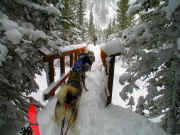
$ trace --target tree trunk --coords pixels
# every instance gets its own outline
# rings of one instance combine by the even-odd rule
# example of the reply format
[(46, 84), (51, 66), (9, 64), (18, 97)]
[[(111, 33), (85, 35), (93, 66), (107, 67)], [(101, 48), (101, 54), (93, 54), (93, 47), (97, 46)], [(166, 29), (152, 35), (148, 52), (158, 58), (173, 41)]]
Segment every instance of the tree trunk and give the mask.
[(168, 133), (172, 135), (175, 135), (176, 133), (176, 108), (175, 104), (176, 100), (176, 93), (177, 79), (177, 75), (175, 71), (174, 73), (175, 78), (174, 85), (172, 87), (172, 91), (170, 97), (171, 95), (171, 105), (170, 109), (168, 113), (167, 130)]

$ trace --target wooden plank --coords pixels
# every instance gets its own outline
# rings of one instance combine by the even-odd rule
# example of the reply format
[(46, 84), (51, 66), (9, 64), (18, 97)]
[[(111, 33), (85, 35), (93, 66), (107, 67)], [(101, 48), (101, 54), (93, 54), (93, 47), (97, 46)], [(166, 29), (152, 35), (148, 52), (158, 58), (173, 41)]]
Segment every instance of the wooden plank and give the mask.
[(61, 55), (57, 54), (48, 54), (50, 55), (46, 55), (44, 58), (44, 61), (47, 62), (48, 62), (61, 57)]
[(110, 96), (110, 101), (111, 103), (112, 95), (113, 84), (114, 74), (115, 60), (115, 56), (111, 57), (109, 65), (109, 69), (108, 80), (108, 88)]
[(44, 61), (47, 62), (51, 61), (51, 60), (60, 58), (62, 56), (66, 56), (70, 55), (74, 53), (79, 53), (77, 52), (85, 51), (86, 47), (82, 48), (77, 49), (64, 52), (63, 52), (60, 54), (49, 54), (45, 55)]
[(52, 61), (49, 61), (49, 79), (50, 83), (54, 82), (54, 60), (50, 60)]
[(86, 47), (84, 48), (82, 48), (82, 53), (84, 53), (86, 49)]
[(118, 53), (110, 55), (110, 57), (115, 56), (120, 56), (121, 54), (122, 53)]
[(72, 68), (74, 64), (74, 55), (72, 53), (70, 56), (70, 67)]
[(46, 100), (55, 95), (55, 91), (56, 91), (58, 87), (61, 87), (59, 86), (63, 83), (65, 83), (66, 79), (69, 77), (70, 73), (70, 71), (68, 74), (64, 75), (63, 76), (61, 80), (57, 83), (55, 87), (52, 88), (50, 92), (44, 95), (44, 99)]
[(45, 47), (41, 47), (39, 50), (42, 54), (46, 56), (52, 53), (46, 48)]
[(74, 59), (75, 63), (78, 59), (78, 53), (76, 51)]
[(65, 56), (61, 56), (60, 59), (60, 63), (61, 73), (61, 77), (65, 72)]
[(65, 56), (69, 55), (73, 53), (77, 53), (85, 50), (87, 48), (85, 47), (83, 48), (81, 48), (69, 51), (63, 52), (64, 57)]

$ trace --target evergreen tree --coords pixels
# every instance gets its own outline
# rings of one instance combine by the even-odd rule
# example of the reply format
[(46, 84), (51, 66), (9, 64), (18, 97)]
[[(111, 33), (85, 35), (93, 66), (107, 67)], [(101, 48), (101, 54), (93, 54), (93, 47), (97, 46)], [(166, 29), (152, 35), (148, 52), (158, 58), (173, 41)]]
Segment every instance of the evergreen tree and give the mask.
[(62, 16), (63, 19), (64, 17), (64, 21), (62, 22), (61, 23), (63, 31), (63, 36), (64, 40), (69, 40), (69, 35), (71, 31), (71, 29), (74, 24), (72, 20), (73, 20), (74, 13), (73, 12), (71, 5), (75, 5), (74, 4), (72, 0), (60, 0), (60, 1), (63, 6), (62, 5), (60, 9)]
[(136, 112), (142, 115), (144, 115), (144, 111), (143, 113), (144, 108), (144, 104), (145, 100), (143, 96), (141, 96), (138, 98), (138, 102), (136, 108)]
[[(130, 74), (133, 82), (141, 78), (148, 83), (148, 95), (145, 99), (146, 101), (143, 105), (150, 113), (150, 117), (155, 117), (159, 116), (163, 114), (165, 119), (162, 122), (168, 133), (172, 134), (172, 135), (176, 134), (176, 126), (179, 121), (177, 113), (180, 107), (179, 91), (178, 89), (180, 81), (179, 69), (180, 65), (178, 62), (180, 57), (179, 56), (179, 42), (180, 22), (179, 18), (180, 10), (180, 2), (176, 1), (166, 0), (168, 1), (160, 0), (153, 0), (151, 1), (136, 1), (130, 8), (128, 12), (129, 15), (133, 15), (137, 13), (140, 15), (140, 19), (139, 23), (132, 27), (130, 27), (124, 30), (122, 36), (122, 41), (128, 53), (125, 53), (129, 66), (127, 70)], [(136, 87), (133, 85), (132, 90)], [(126, 94), (126, 91), (123, 92)]]
[(126, 14), (129, 7), (128, 2), (129, 4), (129, 0), (119, 0), (117, 3), (117, 8), (118, 6), (117, 13), (117, 21), (118, 25), (117, 23), (119, 29), (122, 30), (123, 30), (129, 26), (130, 24), (130, 18), (126, 15), (128, 14)]
[(30, 104), (35, 104), (37, 108), (43, 106), (29, 95), (33, 92), (37, 92), (38, 86), (35, 81), (35, 74), (40, 74), (41, 72), (46, 66), (43, 61), (43, 56), (40, 52), (39, 49), (43, 47), (48, 49), (52, 51), (56, 50), (48, 42), (54, 43), (54, 37), (51, 32), (54, 28), (55, 23), (57, 23), (56, 20), (59, 17), (60, 13), (57, 9), (44, 1), (34, 1), (28, 0), (24, 1), (14, 0), (1, 0), (0, 3), (0, 130), (1, 134), (9, 135), (11, 131), (15, 134), (13, 131), (24, 126), (25, 122), (27, 122), (27, 112)]
[(81, 31), (80, 35), (83, 41), (84, 39), (85, 41), (85, 34), (84, 36), (85, 32), (85, 29), (84, 26), (85, 28), (84, 23), (84, 19), (85, 5), (84, 0), (79, 0), (78, 5), (78, 15), (77, 13), (79, 27)]
[(110, 34), (111, 35), (113, 33), (112, 29), (113, 31), (112, 27), (112, 23), (110, 19), (110, 22), (106, 31), (106, 38), (108, 38)]
[(93, 41), (95, 35), (95, 31), (94, 18), (92, 10), (91, 9), (89, 21), (88, 34), (90, 40)]

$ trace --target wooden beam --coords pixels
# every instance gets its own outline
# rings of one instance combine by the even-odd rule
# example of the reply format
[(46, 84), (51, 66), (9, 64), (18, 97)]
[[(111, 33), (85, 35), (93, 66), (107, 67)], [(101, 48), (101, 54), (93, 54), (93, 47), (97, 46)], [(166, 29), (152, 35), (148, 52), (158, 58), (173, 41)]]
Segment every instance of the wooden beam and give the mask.
[(44, 57), (44, 61), (47, 62), (48, 62), (61, 57), (59, 54), (50, 54), (48, 55), (47, 55)]
[(112, 95), (113, 86), (114, 72), (115, 60), (115, 56), (114, 56), (112, 57), (111, 57), (109, 65), (109, 69), (108, 80), (108, 88), (110, 96), (110, 99), (109, 99), (111, 103)]
[(46, 56), (52, 53), (47, 49), (48, 48), (42, 47), (39, 49), (40, 53), (41, 53)]
[(84, 52), (86, 48), (87, 47), (85, 47), (77, 49), (64, 52), (63, 52), (60, 54), (51, 54), (43, 52), (40, 50), (43, 54), (44, 56), (45, 54), (44, 61), (47, 62), (48, 62), (54, 59), (57, 59), (61, 57), (62, 56), (66, 56), (70, 55), (74, 53), (80, 53), (82, 50)]
[(84, 48), (81, 48), (69, 51), (63, 52), (64, 57), (65, 56), (69, 55), (73, 53), (77, 53), (85, 50), (86, 48), (87, 47), (82, 47)]
[(65, 56), (61, 56), (60, 59), (60, 63), (61, 73), (61, 77), (65, 72)]
[(78, 59), (78, 53), (76, 51), (74, 59), (75, 63)]
[(54, 82), (54, 60), (50, 60), (52, 61), (49, 61), (49, 81), (50, 83)]
[(116, 56), (120, 56), (122, 54), (120, 53), (116, 53), (109, 56), (111, 57)]
[(65, 82), (65, 80), (69, 77), (70, 73), (70, 71), (68, 74), (64, 75), (63, 76), (61, 80), (59, 80), (59, 82), (52, 88), (50, 92), (44, 95), (44, 99), (46, 100), (51, 97), (55, 95), (55, 92), (60, 85)]
[(70, 67), (72, 68), (74, 64), (74, 55), (72, 53), (70, 56)]

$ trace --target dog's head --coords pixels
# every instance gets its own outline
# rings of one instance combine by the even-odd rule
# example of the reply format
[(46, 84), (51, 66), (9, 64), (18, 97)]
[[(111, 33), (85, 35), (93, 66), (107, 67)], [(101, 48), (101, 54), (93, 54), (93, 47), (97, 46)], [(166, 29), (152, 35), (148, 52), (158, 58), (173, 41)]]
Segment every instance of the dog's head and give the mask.
[(95, 60), (95, 56), (93, 51), (88, 51), (88, 53), (89, 57), (92, 62), (92, 64)]
[(91, 67), (94, 61), (95, 61), (95, 57), (93, 52), (91, 51), (89, 51), (85, 54), (87, 54), (87, 56), (86, 60), (84, 64), (85, 71), (91, 70)]

